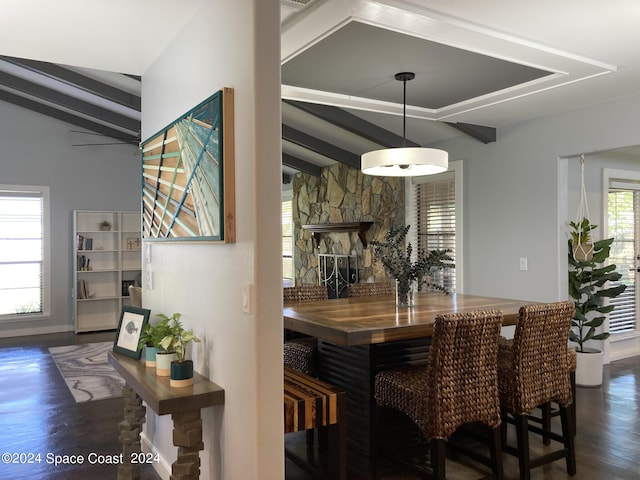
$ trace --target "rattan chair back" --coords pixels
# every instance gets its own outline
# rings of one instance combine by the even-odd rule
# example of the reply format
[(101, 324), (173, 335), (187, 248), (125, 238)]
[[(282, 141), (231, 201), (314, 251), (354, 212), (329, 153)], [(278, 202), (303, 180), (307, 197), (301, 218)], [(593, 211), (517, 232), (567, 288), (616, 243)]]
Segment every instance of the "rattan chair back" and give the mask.
[(283, 303), (301, 302), (323, 300), (328, 299), (328, 292), (326, 286), (316, 285), (303, 285), (305, 286), (287, 287), (283, 288)]
[(437, 316), (435, 321), (427, 368), (408, 367), (382, 371), (376, 377), (375, 397), (378, 404), (398, 410), (408, 416), (422, 431), (426, 439), (446, 439), (464, 424), (478, 422), (494, 427), (500, 424), (500, 407), (498, 393), (497, 364), (498, 344), (503, 314), (497, 310), (485, 310)]
[(395, 294), (395, 286), (389, 282), (374, 282), (372, 283), (358, 283), (350, 284), (348, 288), (348, 296), (351, 297), (375, 296), (384, 295), (391, 295)]
[(574, 360), (567, 347), (571, 320), (574, 315), (574, 305), (572, 301), (528, 305), (520, 308), (519, 317), (509, 355), (500, 354), (500, 393), (502, 404), (510, 414), (529, 415), (533, 409), (547, 402), (555, 402), (565, 407), (572, 402), (572, 395), (569, 371)]

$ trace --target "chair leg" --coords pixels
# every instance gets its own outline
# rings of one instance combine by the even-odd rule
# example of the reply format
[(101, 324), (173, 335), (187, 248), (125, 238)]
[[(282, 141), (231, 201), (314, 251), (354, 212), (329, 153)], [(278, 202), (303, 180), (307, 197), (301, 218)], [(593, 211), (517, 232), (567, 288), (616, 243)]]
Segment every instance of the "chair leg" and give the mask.
[(520, 473), (520, 480), (530, 480), (530, 460), (528, 428), (528, 417), (525, 415), (515, 415), (517, 443), (519, 467)]
[(308, 429), (310, 430), (306, 430), (306, 446), (309, 448), (313, 448), (314, 444), (314, 441), (315, 429)]
[[(541, 420), (542, 428), (545, 432), (549, 432), (551, 429), (551, 404), (552, 403), (548, 402), (540, 406), (541, 412)], [(550, 436), (543, 434), (543, 445), (550, 445), (551, 441)]]
[(373, 423), (372, 428), (373, 438), (371, 439), (373, 448), (373, 456), (371, 459), (371, 470), (372, 480), (381, 480), (381, 471), (380, 458), (382, 454), (382, 447), (380, 439), (381, 435), (379, 435), (382, 413), (382, 407), (376, 404), (374, 407)]
[(430, 440), (431, 465), (433, 472), (433, 479), (438, 480), (445, 480), (445, 469), (446, 447), (446, 440), (433, 438)]
[(563, 442), (566, 453), (566, 462), (567, 472), (570, 476), (574, 476), (576, 473), (575, 445), (573, 433), (575, 431), (575, 427), (570, 406), (560, 407), (560, 411), (562, 430)]
[(501, 443), (503, 446), (507, 445), (507, 438), (508, 430), (507, 432), (508, 424), (508, 415), (506, 409), (505, 409), (501, 407), (501, 423), (500, 427), (501, 433)]
[(490, 429), (490, 440), (489, 445), (492, 468), (496, 480), (503, 480), (504, 478), (503, 458), (502, 449), (502, 424)]
[(570, 372), (570, 379), (572, 394), (572, 402), (570, 405), (571, 410), (571, 414), (573, 418), (572, 434), (575, 438), (577, 426), (576, 413), (576, 401), (577, 403), (576, 393), (575, 370)]

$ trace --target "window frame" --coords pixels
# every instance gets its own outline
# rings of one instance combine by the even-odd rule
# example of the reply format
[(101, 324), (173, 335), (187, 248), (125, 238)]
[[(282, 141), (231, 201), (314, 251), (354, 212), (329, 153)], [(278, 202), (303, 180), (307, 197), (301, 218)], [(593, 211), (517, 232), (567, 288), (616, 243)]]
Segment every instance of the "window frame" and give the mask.
[(51, 229), (50, 226), (50, 186), (22, 185), (0, 184), (0, 193), (5, 192), (13, 194), (18, 194), (23, 193), (30, 196), (37, 194), (42, 198), (42, 237), (43, 247), (42, 270), (42, 311), (35, 313), (13, 314), (0, 314), (0, 323), (5, 323), (18, 321), (25, 321), (42, 320), (51, 317), (51, 292), (50, 271), (51, 267), (50, 246)]
[[(448, 171), (439, 174), (415, 177), (411, 177), (407, 179), (405, 187), (406, 223), (413, 226), (417, 225), (417, 207), (416, 203), (417, 189), (417, 185), (432, 182), (444, 180), (451, 177), (453, 174), (455, 189), (455, 232), (456, 236), (455, 245), (456, 252), (455, 261), (455, 275), (456, 293), (464, 293), (464, 267), (463, 230), (463, 162), (459, 160), (449, 162)], [(411, 228), (409, 232), (409, 239), (413, 245), (418, 245), (418, 237), (416, 228)]]
[[(291, 211), (291, 237), (290, 235), (291, 243), (291, 279), (284, 277), (284, 263), (285, 255), (283, 249), (282, 256), (282, 278), (281, 280), (284, 287), (295, 286), (295, 271), (294, 254), (295, 230), (293, 220), (293, 193), (292, 189), (282, 190), (281, 201), (281, 217), (282, 225), (284, 225), (284, 212), (283, 205), (285, 202), (289, 202)], [(282, 241), (284, 246), (284, 237), (285, 239), (284, 231), (281, 231)]]

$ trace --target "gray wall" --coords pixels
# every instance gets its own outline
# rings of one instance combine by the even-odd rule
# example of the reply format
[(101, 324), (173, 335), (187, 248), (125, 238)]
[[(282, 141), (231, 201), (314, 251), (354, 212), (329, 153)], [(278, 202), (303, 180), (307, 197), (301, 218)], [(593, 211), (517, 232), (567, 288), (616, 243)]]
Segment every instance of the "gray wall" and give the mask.
[[(566, 297), (566, 243), (568, 221), (575, 218), (578, 200), (576, 155), (640, 144), (640, 96), (574, 111), (498, 129), (497, 143), (485, 145), (468, 138), (460, 138), (437, 145), (449, 151), (450, 159), (464, 161), (464, 205), (465, 293), (545, 301), (561, 299)], [(587, 185), (590, 197), (601, 198), (603, 186), (592, 178)], [(522, 256), (528, 258), (528, 271), (519, 271), (519, 260)], [(589, 174), (601, 179), (601, 167), (607, 165), (608, 160), (603, 158), (598, 169)], [(592, 208), (600, 210), (594, 199)]]
[(0, 101), (0, 184), (44, 185), (50, 187), (51, 225), (51, 318), (40, 321), (25, 321), (0, 324), (0, 336), (22, 335), (67, 330), (72, 329), (72, 303), (71, 294), (72, 272), (72, 210), (138, 210), (140, 203), (140, 158), (134, 146), (71, 147), (75, 143), (89, 143), (100, 137), (88, 136), (70, 132), (79, 128), (7, 103)]

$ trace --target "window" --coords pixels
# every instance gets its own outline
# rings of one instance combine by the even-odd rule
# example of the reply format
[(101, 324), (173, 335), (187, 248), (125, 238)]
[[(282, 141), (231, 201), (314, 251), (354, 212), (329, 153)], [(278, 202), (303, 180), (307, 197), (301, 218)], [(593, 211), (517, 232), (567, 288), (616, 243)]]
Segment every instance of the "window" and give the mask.
[(283, 285), (288, 286), (294, 286), (293, 247), (293, 230), (292, 207), (292, 200), (290, 192), (288, 195), (283, 193), (282, 206), (282, 240), (283, 262)]
[(450, 249), (450, 256), (454, 259), (456, 268), (439, 273), (440, 277), (433, 279), (444, 286), (448, 291), (462, 293), (462, 181), (462, 163), (458, 161), (449, 163), (450, 171), (436, 175), (413, 178), (409, 186), (407, 223), (411, 224), (410, 235), (418, 253), (438, 249)]
[(636, 280), (637, 270), (640, 265), (636, 246), (638, 241), (640, 230), (640, 191), (633, 188), (627, 189), (611, 187), (608, 193), (608, 236), (615, 238), (612, 246), (609, 261), (617, 266), (616, 271), (623, 275), (619, 282), (627, 285), (626, 291), (609, 302), (616, 307), (609, 316), (609, 332), (613, 335), (635, 333), (638, 327), (636, 318), (637, 304)]
[(18, 315), (41, 316), (49, 311), (48, 304), (48, 247), (47, 236), (48, 230), (49, 192), (48, 187), (20, 186), (0, 185), (0, 318), (14, 317)]

